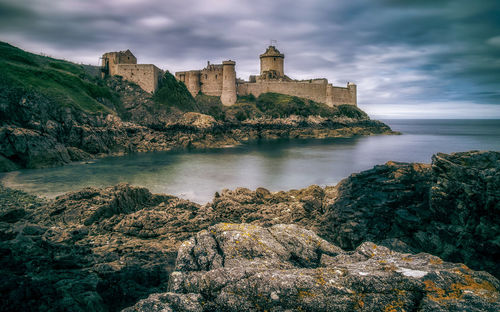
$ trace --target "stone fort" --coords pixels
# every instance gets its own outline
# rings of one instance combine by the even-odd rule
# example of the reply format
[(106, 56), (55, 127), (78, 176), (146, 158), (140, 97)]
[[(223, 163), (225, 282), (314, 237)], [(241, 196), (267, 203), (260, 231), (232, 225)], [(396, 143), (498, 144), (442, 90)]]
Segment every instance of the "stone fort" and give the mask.
[[(235, 104), (238, 95), (253, 95), (257, 97), (263, 93), (272, 92), (290, 95), (308, 99), (331, 106), (344, 104), (357, 105), (357, 88), (355, 84), (349, 82), (346, 87), (333, 86), (324, 78), (304, 80), (293, 80), (284, 73), (284, 55), (271, 44), (260, 57), (260, 74), (250, 76), (248, 81), (236, 79), (235, 62), (230, 60), (224, 61), (220, 64), (211, 64), (209, 61), (205, 69), (175, 72), (176, 79), (184, 83), (192, 96), (202, 93), (207, 95), (220, 97), (222, 104), (228, 106)], [(162, 71), (152, 64), (137, 64), (137, 58), (128, 50), (126, 51), (105, 53), (102, 58), (102, 66), (103, 76), (110, 75), (119, 75), (128, 80), (136, 83), (147, 92), (153, 93), (158, 88), (158, 84)]]
[(102, 57), (101, 71), (103, 78), (106, 76), (121, 76), (127, 80), (135, 83), (141, 87), (145, 91), (152, 93), (157, 90), (160, 77), (162, 76), (162, 72), (159, 68), (152, 64), (137, 64), (137, 59), (130, 50), (105, 53)]

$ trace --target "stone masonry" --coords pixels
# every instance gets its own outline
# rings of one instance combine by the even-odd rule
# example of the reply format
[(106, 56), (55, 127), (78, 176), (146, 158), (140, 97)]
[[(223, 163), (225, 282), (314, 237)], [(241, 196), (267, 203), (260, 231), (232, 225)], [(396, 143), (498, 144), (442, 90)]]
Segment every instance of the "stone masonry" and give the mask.
[(102, 66), (101, 68), (103, 77), (108, 76), (121, 76), (127, 80), (135, 83), (141, 87), (145, 91), (152, 93), (156, 91), (158, 87), (158, 83), (161, 76), (162, 72), (159, 68), (152, 64), (137, 64), (137, 60), (130, 50), (105, 53), (102, 57)]
[(235, 103), (236, 99), (236, 95), (251, 95), (258, 96), (263, 93), (272, 92), (296, 96), (308, 99), (331, 106), (344, 104), (357, 105), (357, 89), (356, 84), (349, 82), (346, 87), (333, 86), (325, 78), (304, 80), (293, 80), (284, 74), (284, 55), (274, 46), (269, 46), (265, 52), (260, 55), (260, 75), (256, 76), (250, 76), (249, 81), (236, 80), (235, 73), (235, 62), (231, 61), (224, 61), (223, 64), (212, 64), (208, 63), (207, 67), (201, 70), (195, 70), (179, 72), (175, 74), (176, 78), (184, 83), (192, 95), (195, 96), (200, 92), (207, 95), (217, 96), (221, 96), (221, 102), (225, 105), (231, 105)]

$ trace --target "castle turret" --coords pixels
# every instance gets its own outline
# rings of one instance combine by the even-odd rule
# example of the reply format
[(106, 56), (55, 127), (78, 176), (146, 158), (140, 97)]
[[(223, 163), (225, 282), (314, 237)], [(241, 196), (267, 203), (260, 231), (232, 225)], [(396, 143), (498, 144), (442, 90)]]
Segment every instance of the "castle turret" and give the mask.
[(260, 59), (261, 69), (260, 73), (262, 77), (267, 78), (279, 78), (284, 76), (284, 54), (282, 54), (273, 46), (269, 46), (264, 53), (260, 55)]
[(228, 106), (232, 105), (236, 103), (236, 81), (235, 62), (230, 60), (223, 62), (223, 77), (222, 88), (221, 101), (223, 105)]

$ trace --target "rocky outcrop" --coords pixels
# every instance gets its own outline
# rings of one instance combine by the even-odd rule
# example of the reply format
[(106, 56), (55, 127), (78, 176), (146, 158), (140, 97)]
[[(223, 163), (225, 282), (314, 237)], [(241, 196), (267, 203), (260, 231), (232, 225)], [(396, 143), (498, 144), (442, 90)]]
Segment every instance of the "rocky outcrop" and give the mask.
[(338, 198), (326, 207), (324, 226), (320, 232), (325, 237), (343, 248), (352, 249), (364, 241), (369, 240), (397, 248), (398, 242), (404, 242), (403, 247), (411, 250), (422, 251), (437, 255), (448, 261), (463, 262), (475, 269), (485, 270), (500, 277), (500, 265), (497, 260), (500, 256), (500, 246), (498, 240), (500, 236), (500, 175), (500, 152), (472, 152), (433, 155), (432, 165), (414, 164), (400, 164), (392, 162), (352, 176), (337, 185)]
[(318, 138), (381, 134), (393, 134), (390, 128), (383, 123), (365, 118), (356, 119), (341, 117), (331, 119), (312, 116), (306, 117), (291, 116), (287, 118), (259, 118), (243, 122), (233, 121), (217, 121), (211, 116), (194, 112), (184, 113), (178, 110), (162, 107), (155, 103), (149, 94), (136, 85), (123, 81), (117, 77), (106, 80), (109, 89), (115, 92), (114, 100), (99, 98), (102, 103), (106, 105), (95, 111), (79, 109), (77, 105), (60, 106), (37, 92), (26, 92), (15, 96), (16, 100), (0, 97), (0, 172), (14, 170), (20, 168), (40, 168), (58, 166), (71, 162), (109, 155), (120, 155), (133, 152), (162, 151), (183, 148), (214, 148), (240, 144), (248, 140), (287, 138)]
[(0, 306), (9, 308), (5, 311), (44, 311), (52, 309), (78, 311), (114, 311), (133, 304), (140, 298), (153, 292), (166, 291), (169, 274), (173, 269), (177, 250), (180, 242), (207, 225), (187, 222), (195, 216), (199, 205), (171, 196), (152, 194), (144, 188), (134, 188), (127, 185), (119, 185), (102, 190), (90, 188), (64, 195), (47, 204), (31, 202), (27, 196), (21, 196), (15, 191), (2, 190), (5, 196), (0, 198), (2, 205), (0, 216), (0, 289), (2, 293)]
[(392, 162), (352, 175), (335, 186), (322, 188), (314, 186), (301, 190), (271, 193), (261, 188), (254, 192), (247, 189), (226, 190), (217, 195), (210, 205), (216, 222), (243, 222), (268, 226), (280, 223), (295, 223), (314, 230), (322, 237), (346, 250), (353, 250), (363, 242), (370, 241), (404, 252), (417, 252), (422, 251), (437, 255), (448, 261), (462, 262), (477, 270), (486, 270), (499, 278), (500, 267), (496, 259), (500, 257), (500, 247), (497, 242), (500, 235), (499, 221), (500, 196), (497, 190), (500, 189), (500, 152), (471, 152), (434, 155), (432, 164), (414, 164)]
[[(261, 278), (273, 273), (279, 282), (272, 287), (283, 287), (296, 306), (279, 306), (282, 311), (306, 304), (297, 299), (300, 284), (318, 296), (301, 298), (326, 303), (343, 288), (327, 288), (314, 285), (301, 279), (314, 277), (332, 266), (348, 274), (344, 276), (328, 275), (329, 280), (341, 281), (346, 289), (364, 293), (366, 310), (377, 302), (385, 308), (397, 297), (396, 289), (405, 290), (404, 304), (393, 308), (468, 310), (473, 303), (486, 312), (490, 307), (478, 294), (486, 294), (486, 281), (498, 289), (496, 282), (485, 273), (474, 272), (459, 265), (448, 264), (428, 255), (405, 255), (424, 251), (451, 262), (463, 263), (475, 270), (484, 270), (499, 277), (498, 249), (499, 168), (500, 152), (468, 152), (435, 155), (431, 165), (390, 162), (347, 178), (337, 185), (324, 188), (313, 186), (300, 190), (272, 192), (262, 188), (253, 191), (242, 188), (217, 193), (212, 202), (202, 206), (172, 196), (151, 194), (148, 190), (123, 184), (103, 189), (89, 188), (66, 194), (47, 202), (17, 191), (0, 187), (0, 306), (18, 310), (47, 310), (51, 307), (79, 311), (95, 310), (114, 311), (130, 306), (154, 293), (150, 298), (140, 303), (145, 310), (149, 306), (169, 306), (177, 312), (177, 305), (190, 303), (197, 310), (201, 301), (234, 299), (217, 281), (226, 281), (247, 296), (238, 305), (269, 304), (247, 297), (269, 281)], [(223, 280), (235, 272), (241, 272), (242, 266), (257, 274), (236, 280)], [(368, 240), (378, 245), (374, 250), (384, 250), (379, 259), (366, 254)], [(352, 307), (354, 295), (349, 292), (343, 295), (340, 307)], [(404, 269), (428, 272), (423, 279), (405, 276)], [(175, 276), (181, 276), (182, 288), (166, 293)], [(262, 293), (274, 297), (272, 304), (283, 304), (280, 294), (272, 294), (273, 289)], [(179, 247), (177, 272), (170, 278)], [(190, 241), (193, 248), (181, 247), (183, 241)], [(246, 225), (226, 225), (221, 222), (242, 223)], [(406, 288), (394, 288), (400, 280)], [(261, 243), (269, 244), (264, 251)], [(223, 277), (213, 275), (223, 272)], [(187, 288), (191, 284), (199, 288)]]
[(124, 311), (329, 311), (494, 311), (500, 310), (499, 292), (500, 282), (488, 273), (473, 271), (463, 265), (443, 262), (440, 258), (426, 254), (402, 254), (368, 242), (364, 243), (353, 252), (348, 253), (320, 238), (312, 232), (294, 225), (277, 225), (267, 228), (244, 224), (225, 224), (216, 225), (200, 232), (181, 245), (177, 258), (175, 271), (171, 275), (169, 292), (150, 296)]

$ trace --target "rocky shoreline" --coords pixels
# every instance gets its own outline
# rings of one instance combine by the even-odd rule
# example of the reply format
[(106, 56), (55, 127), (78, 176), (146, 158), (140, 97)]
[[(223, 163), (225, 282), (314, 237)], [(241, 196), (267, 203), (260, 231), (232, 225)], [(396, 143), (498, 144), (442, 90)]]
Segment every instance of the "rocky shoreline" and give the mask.
[(129, 307), (129, 311), (300, 311), (351, 310), (378, 311), (390, 310), (439, 311), (497, 311), (499, 307), (500, 248), (498, 243), (500, 218), (500, 152), (471, 152), (434, 155), (432, 164), (398, 163), (390, 162), (351, 176), (337, 185), (323, 188), (314, 186), (299, 190), (272, 193), (262, 187), (254, 191), (242, 188), (217, 192), (212, 202), (202, 206), (173, 196), (152, 194), (146, 189), (123, 184), (103, 189), (88, 188), (45, 201), (21, 192), (4, 188), (0, 189), (0, 213), (1, 291), (3, 295), (0, 304), (6, 311), (27, 310), (117, 311)]
[[(83, 116), (76, 118), (70, 114), (61, 122), (47, 121), (26, 127), (11, 125), (0, 126), (0, 171), (9, 171), (21, 168), (43, 168), (63, 165), (73, 161), (79, 161), (111, 155), (120, 155), (137, 152), (164, 151), (175, 149), (200, 148), (218, 148), (237, 145), (250, 141), (262, 139), (293, 138), (321, 138), (348, 137), (361, 135), (396, 134), (386, 125), (378, 121), (343, 118), (335, 120), (318, 117), (293, 117), (272, 119), (264, 118), (239, 122), (226, 122), (216, 121), (212, 116), (192, 112), (183, 114), (176, 122), (166, 122), (163, 129), (154, 129), (131, 122), (125, 122), (115, 115)], [(86, 119), (84, 123), (74, 122), (81, 119)]]
[[(353, 106), (353, 116), (349, 117), (341, 113), (337, 116), (323, 117), (313, 114), (305, 116), (288, 115), (284, 117), (258, 116), (246, 116), (244, 120), (238, 120), (237, 113), (243, 113), (244, 108), (232, 107), (233, 112), (221, 120), (216, 120), (213, 116), (199, 112), (184, 112), (172, 107), (164, 107), (155, 102), (153, 96), (145, 92), (138, 86), (117, 78), (111, 78), (102, 82), (116, 95), (114, 102), (105, 98), (97, 98), (103, 107), (102, 111), (89, 112), (74, 106), (64, 106), (38, 92), (24, 91), (20, 95), (9, 89), (5, 90), (6, 96), (0, 98), (0, 172), (10, 171), (25, 168), (42, 168), (60, 166), (72, 162), (113, 155), (122, 155), (130, 153), (195, 148), (218, 148), (237, 145), (245, 142), (263, 139), (292, 138), (322, 138), (347, 137), (363, 135), (397, 134), (384, 123), (371, 119), (364, 113)], [(199, 109), (208, 112), (210, 107), (221, 110), (221, 105), (207, 103), (203, 103)], [(14, 92), (13, 99), (8, 98)], [(308, 106), (304, 103), (304, 110)]]

